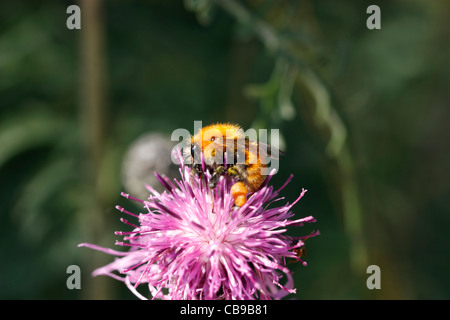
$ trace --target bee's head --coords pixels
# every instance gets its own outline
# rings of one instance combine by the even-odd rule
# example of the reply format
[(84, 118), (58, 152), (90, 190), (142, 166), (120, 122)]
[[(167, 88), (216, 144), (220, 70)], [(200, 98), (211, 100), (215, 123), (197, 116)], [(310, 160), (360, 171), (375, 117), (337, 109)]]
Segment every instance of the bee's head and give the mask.
[[(224, 163), (224, 157), (223, 155), (226, 151), (228, 139), (232, 141), (243, 136), (243, 132), (241, 128), (235, 125), (229, 124), (214, 124), (201, 128), (191, 139), (191, 155), (194, 159), (194, 163), (199, 163), (201, 154), (203, 154), (204, 162), (208, 165), (219, 165)], [(234, 151), (233, 147), (230, 151)]]

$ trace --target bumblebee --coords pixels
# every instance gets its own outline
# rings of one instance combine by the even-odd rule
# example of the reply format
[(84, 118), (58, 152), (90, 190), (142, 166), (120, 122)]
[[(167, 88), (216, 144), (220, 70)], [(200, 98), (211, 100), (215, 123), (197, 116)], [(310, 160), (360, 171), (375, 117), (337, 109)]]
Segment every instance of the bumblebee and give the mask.
[[(266, 179), (267, 175), (263, 169), (268, 167), (269, 158), (274, 158), (276, 154), (282, 153), (281, 151), (263, 143), (252, 140), (245, 136), (243, 129), (237, 125), (229, 123), (218, 123), (201, 128), (195, 135), (191, 137), (190, 146), (190, 155), (192, 159), (194, 171), (199, 174), (205, 169), (211, 172), (211, 178), (209, 182), (209, 188), (216, 188), (219, 177), (223, 175), (234, 177), (237, 181), (231, 188), (231, 192), (235, 202), (235, 205), (240, 207), (246, 203), (248, 194), (257, 191)], [(205, 166), (202, 170), (202, 160)]]

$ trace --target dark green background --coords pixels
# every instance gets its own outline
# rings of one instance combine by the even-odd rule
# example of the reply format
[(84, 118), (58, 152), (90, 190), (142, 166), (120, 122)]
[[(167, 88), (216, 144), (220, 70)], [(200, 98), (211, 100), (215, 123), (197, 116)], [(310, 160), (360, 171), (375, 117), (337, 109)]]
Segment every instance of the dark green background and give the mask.
[[(122, 283), (109, 278), (90, 278), (90, 272), (113, 258), (76, 246), (82, 242), (92, 242), (114, 248), (114, 231), (128, 229), (118, 221), (122, 215), (113, 208), (117, 204), (137, 211), (130, 202), (121, 199), (121, 165), (127, 147), (142, 134), (151, 131), (169, 134), (178, 127), (193, 131), (193, 120), (202, 120), (204, 124), (219, 121), (234, 121), (246, 128), (278, 128), (284, 137), (286, 155), (272, 184), (281, 185), (292, 172), (296, 176), (282, 194), (292, 202), (304, 186), (309, 192), (294, 208), (298, 216), (314, 215), (319, 222), (300, 231), (304, 235), (318, 228), (322, 235), (307, 241), (307, 268), (292, 263), (297, 289), (296, 299), (446, 299), (450, 297), (449, 256), (449, 202), (450, 36), (448, 22), (450, 7), (449, 1), (361, 1), (309, 0), (289, 1), (255, 0), (238, 2), (254, 19), (236, 21), (236, 13), (211, 1), (144, 1), (106, 0), (96, 20), (100, 26), (103, 93), (98, 118), (92, 118), (86, 107), (89, 96), (83, 86), (87, 80), (83, 34), (91, 32), (82, 19), (82, 30), (68, 30), (66, 9), (70, 1), (0, 1), (0, 299), (65, 299), (116, 298), (135, 299)], [(325, 149), (338, 123), (348, 132), (343, 149), (332, 156)], [(283, 50), (271, 50), (257, 31), (262, 20), (283, 43)], [(82, 290), (68, 290), (66, 268), (73, 264), (79, 265), (82, 273)], [(381, 7), (381, 30), (368, 30), (366, 9), (372, 3)], [(366, 268), (373, 264), (381, 267), (381, 290), (368, 290)], [(330, 98), (331, 123), (315, 116), (318, 96)], [(295, 69), (292, 93), (281, 72), (273, 71), (278, 62), (287, 73)], [(291, 118), (281, 116), (280, 102), (291, 102), (295, 112)], [(312, 71), (321, 86), (315, 97), (306, 70)]]

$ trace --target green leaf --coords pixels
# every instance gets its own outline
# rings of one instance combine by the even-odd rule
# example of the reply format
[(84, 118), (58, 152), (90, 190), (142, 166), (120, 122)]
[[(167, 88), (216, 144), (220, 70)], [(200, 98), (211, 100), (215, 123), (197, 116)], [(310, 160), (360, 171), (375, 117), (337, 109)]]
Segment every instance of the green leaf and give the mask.
[(34, 112), (13, 116), (8, 118), (0, 124), (0, 168), (7, 162), (15, 156), (28, 149), (52, 143), (61, 138), (61, 136), (65, 131), (67, 126), (65, 121), (50, 114), (46, 114)]

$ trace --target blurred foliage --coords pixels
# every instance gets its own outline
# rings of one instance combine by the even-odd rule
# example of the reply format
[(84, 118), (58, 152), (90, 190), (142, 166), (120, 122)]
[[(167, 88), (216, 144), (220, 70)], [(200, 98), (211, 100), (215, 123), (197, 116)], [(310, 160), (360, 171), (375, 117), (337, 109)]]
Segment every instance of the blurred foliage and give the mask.
[[(279, 172), (272, 181), (280, 186), (291, 172), (296, 176), (284, 191), (286, 199), (295, 199), (302, 187), (309, 189), (306, 197), (295, 207), (299, 216), (314, 215), (319, 221), (310, 228), (320, 229), (321, 236), (307, 241), (307, 267), (293, 265), (299, 299), (450, 299), (448, 246), (450, 174), (449, 120), (450, 82), (449, 2), (445, 0), (427, 1), (344, 1), (320, 0), (279, 1), (267, 0), (103, 1), (99, 23), (103, 26), (105, 107), (97, 121), (103, 132), (98, 168), (92, 172), (92, 159), (86, 147), (94, 138), (85, 133), (87, 119), (83, 111), (85, 75), (82, 34), (90, 30), (68, 30), (66, 8), (72, 1), (36, 1), (1, 1), (0, 6), (0, 179), (1, 229), (0, 299), (134, 298), (121, 283), (111, 279), (90, 278), (90, 272), (110, 259), (99, 261), (91, 258), (102, 254), (76, 248), (79, 242), (93, 242), (113, 248), (115, 230), (125, 229), (114, 209), (114, 205), (132, 206), (118, 196), (123, 188), (121, 168), (127, 150), (143, 133), (156, 132), (168, 135), (176, 128), (185, 128), (192, 132), (194, 119), (205, 123), (233, 120), (245, 128), (280, 128), (286, 153)], [(382, 290), (366, 289), (365, 267), (371, 264), (380, 265)], [(83, 277), (81, 290), (68, 290), (66, 268), (73, 264), (80, 265)], [(381, 7), (381, 30), (368, 30), (366, 9), (372, 3)]]

